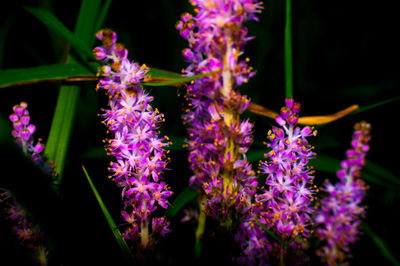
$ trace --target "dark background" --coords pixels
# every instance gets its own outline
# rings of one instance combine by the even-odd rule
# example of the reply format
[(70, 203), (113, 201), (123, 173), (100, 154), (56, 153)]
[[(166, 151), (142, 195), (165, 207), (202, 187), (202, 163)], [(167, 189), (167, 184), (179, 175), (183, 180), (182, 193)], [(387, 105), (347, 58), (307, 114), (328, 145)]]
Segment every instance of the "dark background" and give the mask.
[[(83, 82), (62, 186), (62, 200), (58, 199), (34, 180), (39, 174), (19, 153), (9, 137), (10, 126), (7, 122), (12, 106), (22, 101), (28, 102), (33, 124), (37, 126), (36, 136), (47, 140), (60, 83), (44, 83), (0, 89), (0, 140), (2, 155), (0, 187), (9, 186), (20, 191), (22, 200), (27, 206), (40, 204), (38, 219), (48, 231), (55, 244), (53, 263), (70, 265), (125, 262), (81, 170), (81, 164), (85, 165), (115, 220), (119, 224), (120, 190), (106, 178), (108, 159), (99, 152), (106, 132), (97, 115), (106, 104), (104, 93), (95, 93), (95, 82)], [(294, 98), (303, 104), (303, 116), (332, 114), (353, 104), (358, 104), (362, 107), (399, 96), (398, 61), (399, 57), (396, 20), (397, 10), (391, 1), (304, 1), (293, 1), (293, 34)], [(149, 1), (113, 1), (104, 26), (117, 31), (120, 41), (128, 48), (131, 59), (149, 66), (177, 72), (186, 66), (181, 57), (181, 50), (187, 46), (174, 27), (182, 12), (192, 12), (191, 6), (185, 1), (154, 0)], [(81, 1), (26, 1), (13, 1), (3, 8), (0, 20), (0, 69), (30, 67), (61, 62), (65, 42), (60, 38), (52, 38), (41, 22), (24, 10), (22, 6), (50, 8), (69, 29), (73, 30)], [(249, 34), (257, 38), (249, 42), (245, 52), (257, 73), (241, 90), (256, 103), (277, 111), (283, 105), (284, 93), (283, 39), (285, 19), (285, 1), (270, 0), (265, 2), (259, 22), (248, 22)], [(354, 123), (365, 119), (372, 124), (372, 137), (368, 159), (398, 176), (398, 153), (400, 146), (397, 139), (398, 105), (397, 101), (358, 114), (349, 116), (318, 128), (319, 133), (314, 142), (317, 153), (327, 154), (341, 161), (349, 146)], [(400, 235), (398, 224), (399, 189), (369, 183), (370, 187), (364, 202), (368, 207), (365, 221), (383, 240), (398, 259), (396, 244)], [(189, 264), (193, 263), (194, 229), (193, 224), (180, 224), (181, 212), (171, 222), (172, 233), (162, 241), (153, 259), (175, 265), (182, 263)], [(182, 125), (181, 114), (184, 90), (171, 87), (158, 87), (150, 89), (155, 98), (154, 104), (166, 115), (166, 123), (162, 133), (172, 137), (185, 137), (185, 129)], [(208, 221), (202, 263), (230, 262), (231, 239), (226, 234), (218, 233), (218, 228), (212, 221)], [(191, 174), (186, 159), (188, 153), (181, 148), (171, 152), (170, 170), (165, 173), (165, 178), (177, 195), (186, 187)], [(8, 232), (10, 223), (0, 219), (0, 253), (9, 266), (30, 263), (24, 250), (13, 242), (13, 235)], [(369, 236), (364, 234), (352, 248), (354, 257), (351, 264), (378, 262), (383, 265), (389, 264)], [(273, 121), (247, 112), (245, 116), (250, 117), (255, 124), (255, 150), (263, 149), (262, 142)], [(316, 172), (317, 180), (334, 179), (334, 173)]]

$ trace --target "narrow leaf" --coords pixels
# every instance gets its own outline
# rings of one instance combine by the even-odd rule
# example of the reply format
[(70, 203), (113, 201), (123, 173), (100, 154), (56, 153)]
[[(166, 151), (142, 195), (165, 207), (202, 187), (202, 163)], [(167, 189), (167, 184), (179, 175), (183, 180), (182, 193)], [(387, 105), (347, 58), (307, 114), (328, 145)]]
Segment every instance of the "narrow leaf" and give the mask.
[(316, 170), (331, 173), (336, 173), (340, 168), (340, 162), (338, 159), (322, 154), (318, 154), (315, 159), (311, 161), (312, 166), (314, 166)]
[(397, 176), (387, 169), (369, 160), (366, 161), (365, 169), (373, 174), (378, 176), (389, 181), (394, 183), (398, 185), (400, 185), (400, 179), (396, 177)]
[[(5, 70), (0, 72), (0, 88), (6, 88), (4, 87), (23, 85), (30, 84), (47, 81), (73, 80), (75, 78), (83, 76), (91, 76), (97, 80), (97, 79), (91, 69), (84, 66), (80, 64), (54, 64), (52, 65), (46, 65), (28, 68), (10, 69)], [(98, 64), (91, 64), (91, 66), (95, 68)]]
[(171, 139), (172, 145), (167, 149), (175, 151), (181, 150), (184, 150), (183, 146), (185, 142), (185, 138), (180, 136), (173, 136), (169, 139)]
[(76, 86), (61, 86), (55, 111), (47, 143), (46, 144), (45, 153), (48, 158), (55, 163), (56, 168), (55, 169), (58, 175), (58, 180), (56, 183), (60, 184), (64, 168), (66, 155), (72, 130), (76, 107), (79, 96), (80, 88)]
[(100, 30), (104, 23), (104, 21), (107, 15), (109, 9), (112, 2), (112, 0), (106, 0), (98, 16), (98, 18), (96, 22), (95, 28), (95, 32), (98, 32), (96, 31)]
[(169, 71), (156, 68), (150, 68), (148, 74), (151, 78), (163, 78), (172, 80), (173, 79), (181, 78), (182, 76), (181, 74)]
[(274, 232), (270, 230), (257, 219), (254, 218), (254, 221), (264, 230), (274, 239), (282, 245), (286, 247), (288, 249), (290, 249), (290, 246), (286, 243), (274, 233)]
[(400, 96), (398, 97), (397, 97), (389, 99), (375, 103), (365, 106), (361, 107), (352, 114), (357, 114), (362, 112), (376, 108), (386, 104), (394, 102), (400, 100)]
[(80, 38), (88, 47), (92, 47), (94, 42), (95, 34), (96, 29), (95, 28), (100, 10), (101, 0), (82, 0), (80, 9), (74, 32), (74, 35)]
[(292, 42), (292, 5), (291, 0), (286, 0), (286, 21), (284, 35), (284, 51), (285, 73), (285, 92), (286, 98), (293, 98), (293, 77)]
[(124, 254), (129, 258), (133, 260), (134, 257), (131, 251), (127, 245), (113, 219), (111, 215), (102, 200), (89, 175), (86, 170), (84, 166), (82, 164), (82, 168), (91, 188), (102, 211), (112, 232), (113, 232), (115, 238)]
[(263, 160), (265, 158), (264, 154), (267, 154), (266, 149), (264, 150), (250, 150), (247, 155), (247, 159), (249, 162), (253, 162)]
[(196, 197), (198, 193), (189, 187), (186, 187), (176, 198), (172, 203), (170, 208), (166, 211), (166, 216), (168, 216), (170, 218), (174, 217), (179, 211), (185, 205)]
[(31, 13), (41, 21), (47, 27), (57, 33), (70, 43), (73, 48), (75, 48), (82, 58), (86, 60), (86, 57), (93, 58), (92, 53), (87, 44), (81, 39), (76, 36), (65, 26), (50, 12), (47, 10), (39, 8), (33, 8), (25, 7), (26, 10)]
[(382, 238), (381, 238), (364, 222), (362, 222), (362, 228), (371, 239), (381, 252), (382, 255), (394, 265), (400, 266), (400, 262), (397, 260), (389, 249), (387, 245)]
[(2, 25), (0, 25), (0, 70), (2, 67), (5, 49), (5, 45), (8, 33), (10, 29), (15, 17), (10, 15), (4, 19)]
[[(158, 80), (153, 77), (153, 82), (149, 82), (146, 79), (144, 83), (143, 81), (143, 85), (150, 86), (165, 86), (181, 84), (200, 78), (207, 76), (209, 76), (214, 74), (217, 72), (211, 72), (207, 73), (199, 74), (187, 77), (171, 78), (158, 77)], [(163, 78), (164, 80), (160, 79)]]
[(204, 199), (205, 201), (204, 196), (202, 201), (199, 201), (199, 214), (197, 227), (195, 233), (196, 240), (195, 243), (195, 255), (196, 259), (200, 259), (201, 255), (203, 240), (202, 242), (202, 237), (204, 233), (206, 225), (206, 215), (204, 211), (203, 201)]
[[(340, 161), (330, 156), (322, 154), (320, 154), (310, 163), (314, 166), (317, 171), (320, 171), (335, 174), (340, 168)], [(361, 178), (369, 183), (382, 186), (387, 188), (388, 189), (396, 191), (399, 191), (400, 189), (398, 186), (389, 183), (377, 177), (377, 176), (381, 176), (376, 174), (372, 174), (367, 171), (365, 171), (369, 169), (364, 168), (364, 170), (361, 174)]]
[[(0, 88), (3, 88), (11, 86), (25, 85), (48, 81), (66, 81), (70, 82), (89, 81), (97, 81), (98, 78), (93, 70), (100, 66), (98, 63), (88, 63), (85, 65), (80, 64), (70, 58), (71, 63), (65, 64), (57, 64), (40, 66), (28, 68), (11, 69), (0, 71)], [(180, 74), (164, 70), (154, 68), (150, 68), (149, 73), (150, 77), (146, 79), (144, 85), (151, 86), (166, 86), (175, 85), (180, 86), (187, 82), (192, 81), (192, 80), (213, 74), (213, 72), (187, 77), (182, 77)]]

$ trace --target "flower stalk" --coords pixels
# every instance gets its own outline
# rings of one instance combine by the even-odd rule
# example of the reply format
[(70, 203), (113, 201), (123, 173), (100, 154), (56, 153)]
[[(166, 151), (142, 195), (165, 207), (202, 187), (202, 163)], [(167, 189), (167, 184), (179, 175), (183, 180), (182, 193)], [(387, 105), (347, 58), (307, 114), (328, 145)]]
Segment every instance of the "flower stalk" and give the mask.
[(94, 48), (95, 57), (99, 60), (103, 60), (103, 65), (99, 70), (98, 74), (101, 78), (96, 89), (104, 89), (108, 96), (110, 109), (105, 109), (103, 115), (105, 124), (112, 135), (112, 139), (105, 139), (107, 154), (114, 156), (116, 160), (110, 163), (109, 169), (111, 173), (110, 177), (122, 190), (123, 209), (121, 215), (128, 225), (123, 235), (125, 239), (130, 241), (134, 247), (138, 245), (142, 249), (147, 249), (155, 243), (160, 235), (164, 236), (168, 231), (169, 222), (163, 217), (155, 217), (151, 214), (156, 210), (158, 205), (165, 209), (169, 204), (167, 198), (171, 196), (172, 192), (166, 183), (162, 179), (162, 173), (169, 161), (165, 148), (171, 144), (166, 136), (161, 138), (158, 131), (160, 123), (164, 122), (164, 115), (150, 105), (153, 99), (144, 90), (141, 83), (147, 77), (148, 67), (144, 65), (140, 66), (136, 63), (128, 60), (128, 52), (122, 44), (116, 42), (117, 36), (115, 32), (105, 29), (97, 33), (97, 38), (103, 42), (102, 46)]

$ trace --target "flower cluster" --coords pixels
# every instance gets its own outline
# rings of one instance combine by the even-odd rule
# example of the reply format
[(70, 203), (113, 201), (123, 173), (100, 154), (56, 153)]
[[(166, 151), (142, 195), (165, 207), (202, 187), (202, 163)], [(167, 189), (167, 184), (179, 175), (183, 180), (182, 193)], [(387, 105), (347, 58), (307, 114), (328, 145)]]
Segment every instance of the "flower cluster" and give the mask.
[(188, 127), (189, 138), (187, 142), (190, 166), (194, 173), (190, 180), (190, 184), (205, 194), (205, 213), (221, 221), (226, 221), (227, 225), (231, 224), (230, 209), (237, 213), (245, 210), (254, 194), (257, 183), (255, 175), (246, 159), (245, 155), (252, 141), (252, 124), (247, 120), (241, 122), (239, 115), (249, 106), (249, 100), (237, 91), (237, 87), (246, 82), (254, 75), (252, 68), (247, 66), (248, 58), (244, 60), (239, 58), (243, 52), (246, 42), (251, 39), (247, 34), (247, 30), (243, 25), (246, 20), (256, 20), (256, 14), (260, 12), (261, 6), (256, 0), (194, 0), (190, 2), (195, 8), (196, 15), (183, 14), (177, 26), (182, 37), (188, 40), (189, 47), (183, 51), (183, 57), (190, 65), (183, 71), (186, 76), (203, 73), (215, 72), (211, 75), (194, 81), (187, 87), (187, 107), (183, 116), (184, 122)]
[[(129, 226), (123, 234), (125, 239), (132, 240), (134, 244), (140, 237), (142, 248), (146, 248), (154, 241), (157, 234), (163, 235), (169, 231), (166, 217), (152, 218), (152, 214), (159, 204), (163, 209), (168, 207), (167, 199), (172, 193), (166, 183), (161, 180), (161, 175), (169, 160), (165, 147), (171, 145), (167, 137), (160, 137), (158, 132), (159, 124), (164, 121), (164, 116), (157, 109), (153, 109), (150, 104), (153, 98), (144, 91), (141, 84), (142, 80), (146, 77), (149, 68), (144, 65), (140, 66), (136, 63), (128, 60), (128, 52), (122, 44), (116, 42), (117, 36), (115, 32), (107, 29), (98, 32), (97, 37), (104, 45), (93, 49), (96, 58), (103, 61), (104, 65), (100, 68), (98, 74), (101, 78), (96, 88), (104, 89), (109, 97), (109, 108), (103, 112), (104, 122), (114, 138), (105, 140), (107, 153), (115, 157), (116, 161), (110, 163), (109, 171), (113, 174), (110, 176), (122, 190), (123, 207), (122, 216)], [(151, 234), (148, 232), (151, 225)]]
[[(14, 233), (18, 236), (18, 240), (20, 244), (32, 252), (34, 259), (38, 261), (41, 265), (46, 265), (47, 257), (47, 250), (43, 244), (44, 242), (43, 236), (38, 226), (36, 226), (29, 222), (25, 211), (15, 199), (9, 191), (1, 189), (4, 191), (0, 193), (0, 203), (4, 203), (4, 208), (8, 214), (8, 218), (17, 224), (13, 227)], [(29, 156), (38, 167), (42, 169), (43, 172), (50, 175), (56, 175), (53, 170), (54, 166), (52, 163), (47, 161), (42, 158), (42, 153), (45, 147), (39, 140), (36, 144), (33, 135), (37, 128), (32, 124), (30, 124), (30, 117), (29, 112), (27, 109), (28, 105), (26, 102), (22, 102), (18, 105), (13, 106), (13, 113), (8, 117), (13, 124), (13, 129), (11, 133), (14, 138), (16, 143), (22, 148), (24, 155)]]
[(346, 159), (341, 162), (342, 169), (337, 172), (338, 182), (334, 185), (327, 180), (323, 189), (328, 195), (321, 200), (321, 205), (317, 212), (315, 220), (318, 226), (316, 233), (325, 245), (316, 253), (322, 258), (323, 262), (329, 265), (335, 265), (343, 263), (344, 260), (350, 256), (349, 244), (354, 243), (359, 233), (360, 217), (365, 211), (365, 207), (359, 206), (365, 194), (366, 184), (360, 177), (360, 171), (365, 163), (364, 159), (369, 148), (368, 143), (370, 139), (370, 124), (363, 122), (355, 124), (355, 130), (351, 144), (351, 149), (346, 152)]
[[(237, 236), (245, 255), (245, 260), (252, 265), (257, 258), (262, 264), (266, 262), (269, 254), (279, 258), (282, 248), (279, 243), (267, 244), (266, 232), (255, 222), (255, 218), (267, 228), (272, 231), (285, 242), (300, 236), (305, 238), (310, 236), (310, 228), (312, 224), (311, 215), (313, 211), (311, 204), (315, 191), (313, 187), (313, 171), (308, 165), (309, 160), (315, 157), (312, 146), (310, 146), (306, 138), (317, 133), (307, 126), (301, 129), (297, 125), (300, 104), (290, 99), (286, 99), (286, 106), (282, 108), (280, 114), (275, 120), (280, 125), (268, 131), (268, 146), (271, 150), (265, 155), (266, 160), (260, 163), (260, 172), (266, 175), (265, 185), (260, 188), (260, 192), (256, 194), (251, 213), (245, 222), (241, 224), (241, 231)], [(301, 248), (301, 243), (294, 241), (291, 248)]]
[(15, 139), (16, 143), (21, 147), (25, 155), (31, 156), (32, 160), (39, 166), (44, 164), (41, 154), (44, 149), (44, 144), (40, 143), (40, 139), (35, 145), (33, 135), (36, 130), (36, 126), (30, 123), (30, 117), (29, 112), (27, 109), (28, 104), (26, 102), (22, 102), (18, 105), (13, 106), (13, 112), (9, 117), (9, 118), (13, 124), (13, 128), (12, 135)]
[(14, 225), (12, 228), (13, 232), (17, 235), (19, 243), (31, 252), (34, 259), (41, 265), (46, 265), (48, 252), (44, 244), (44, 239), (42, 234), (38, 226), (34, 226), (28, 219), (26, 212), (14, 198), (10, 192), (2, 189), (0, 192), (0, 202), (4, 207), (4, 208), (7, 213), (7, 218), (13, 221)]

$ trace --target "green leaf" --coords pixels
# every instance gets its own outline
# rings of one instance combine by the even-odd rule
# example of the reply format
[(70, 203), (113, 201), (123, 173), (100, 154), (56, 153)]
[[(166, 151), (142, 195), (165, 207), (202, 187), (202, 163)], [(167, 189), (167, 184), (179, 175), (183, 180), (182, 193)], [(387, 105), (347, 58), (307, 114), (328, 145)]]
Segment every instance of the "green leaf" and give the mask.
[[(148, 86), (166, 86), (173, 85), (177, 84), (184, 83), (200, 78), (214, 74), (216, 73), (214, 72), (211, 72), (207, 73), (199, 74), (195, 75), (186, 77), (181, 77), (180, 75), (179, 79), (176, 75), (175, 77), (171, 79), (170, 77), (162, 76), (157, 76), (159, 77), (153, 76), (151, 77), (153, 78), (165, 78), (170, 79), (172, 80), (157, 82), (143, 82), (143, 85)], [(156, 73), (161, 75), (165, 75), (167, 73), (159, 72), (159, 69)], [(170, 73), (168, 73), (168, 75), (173, 75)]]
[(247, 159), (249, 162), (253, 162), (258, 161), (265, 159), (264, 154), (268, 152), (265, 150), (250, 150), (247, 155)]
[(169, 71), (156, 68), (150, 68), (148, 74), (150, 77), (155, 78), (160, 78), (173, 79), (182, 78), (182, 76), (181, 74)]
[(383, 240), (383, 239), (378, 236), (365, 222), (362, 222), (362, 228), (371, 239), (381, 252), (382, 255), (394, 265), (400, 266), (400, 262), (397, 260), (389, 249), (387, 245)]
[(76, 107), (79, 96), (80, 88), (76, 86), (62, 86), (60, 89), (55, 112), (45, 150), (45, 154), (49, 159), (55, 163), (55, 170), (58, 175), (57, 185), (61, 183), (67, 150), (69, 143), (72, 130)]
[(286, 98), (293, 98), (293, 73), (292, 50), (292, 5), (291, 0), (286, 0), (286, 21), (284, 35), (284, 52), (285, 74), (285, 92)]
[(115, 238), (124, 254), (129, 258), (133, 260), (135, 258), (134, 257), (131, 251), (127, 245), (113, 219), (100, 196), (91, 179), (84, 166), (82, 164), (82, 168), (88, 181), (91, 188), (105, 217), (110, 228), (113, 233)]
[(96, 148), (91, 148), (87, 150), (82, 154), (82, 158), (87, 159), (97, 159), (106, 158), (106, 153), (104, 147), (94, 147)]
[(389, 103), (391, 103), (400, 100), (400, 96), (393, 98), (382, 101), (365, 106), (361, 107), (357, 110), (352, 113), (351, 115), (353, 115), (373, 109)]
[(396, 185), (400, 185), (400, 179), (399, 179), (390, 171), (383, 167), (382, 167), (375, 163), (369, 160), (366, 160), (365, 170), (370, 172), (375, 175), (388, 181), (395, 183)]
[(174, 136), (170, 138), (170, 139), (172, 143), (173, 144), (169, 147), (167, 148), (170, 150), (176, 151), (180, 150), (184, 150), (183, 145), (185, 142), (185, 138), (180, 136)]
[[(322, 154), (318, 154), (316, 158), (309, 163), (314, 166), (317, 171), (320, 171), (335, 174), (340, 168), (340, 161), (330, 156)], [(376, 176), (382, 176), (378, 173), (371, 174), (368, 170), (369, 170), (371, 166), (367, 167), (367, 164), (361, 174), (361, 178), (369, 183), (379, 185), (391, 190), (399, 191), (400, 189), (398, 186), (388, 183)], [(376, 171), (381, 168), (375, 168), (375, 172)], [(386, 178), (393, 178), (393, 176), (389, 177), (386, 176)]]
[(197, 227), (195, 233), (196, 238), (195, 245), (195, 255), (196, 259), (200, 259), (202, 250), (203, 243), (202, 238), (202, 234), (203, 236), (206, 226), (206, 215), (204, 211), (203, 201), (199, 201), (199, 214)]
[[(1, 113), (0, 114), (0, 144), (2, 145), (7, 143), (11, 143), (11, 129), (12, 131), (11, 123), (6, 117), (6, 116)], [(10, 110), (11, 112), (11, 109)]]
[(189, 187), (186, 187), (176, 198), (172, 203), (170, 208), (166, 211), (166, 216), (168, 216), (170, 218), (174, 217), (182, 207), (192, 200), (195, 199), (198, 194), (197, 192)]
[[(0, 72), (0, 88), (3, 88), (11, 86), (28, 84), (46, 81), (56, 81), (63, 80), (69, 78), (80, 77), (95, 76), (92, 70), (80, 64), (60, 64), (46, 65), (28, 68), (10, 69), (5, 70)], [(91, 63), (91, 67), (96, 68), (97, 64)]]
[(31, 13), (40, 20), (43, 24), (51, 30), (57, 33), (70, 43), (72, 47), (76, 49), (79, 55), (84, 59), (89, 58), (93, 58), (91, 50), (87, 44), (83, 41), (81, 36), (74, 35), (71, 31), (60, 22), (52, 13), (47, 10), (39, 8), (33, 8), (25, 7), (26, 10)]
[(74, 35), (80, 38), (84, 43), (90, 47), (93, 45), (94, 41), (97, 21), (98, 15), (100, 11), (101, 0), (82, 0), (81, 5), (77, 21), (75, 28)]
[(99, 29), (100, 30), (104, 23), (105, 18), (106, 18), (108, 11), (112, 2), (112, 0), (106, 0), (98, 16), (98, 18), (95, 27), (95, 31), (96, 33)]
[(13, 22), (15, 17), (8, 15), (10, 16), (6, 17), (5, 22), (4, 20), (1, 26), (0, 24), (0, 70), (2, 67), (5, 49), (6, 38)]
[(254, 221), (264, 230), (274, 239), (282, 245), (286, 247), (288, 249), (290, 249), (290, 246), (286, 243), (274, 233), (274, 232), (270, 230), (257, 219), (254, 218)]
[(316, 170), (331, 173), (336, 173), (340, 168), (340, 161), (337, 159), (327, 155), (319, 154), (318, 154), (314, 160), (310, 161), (310, 164), (314, 166)]

